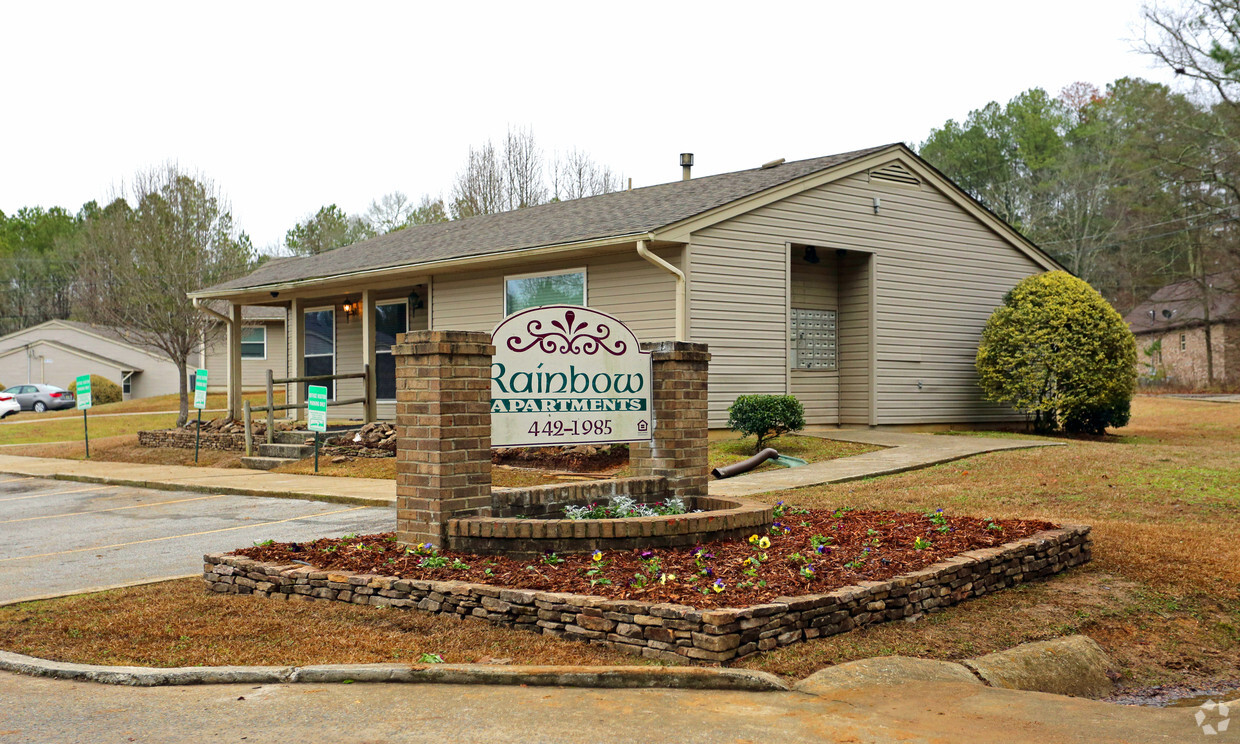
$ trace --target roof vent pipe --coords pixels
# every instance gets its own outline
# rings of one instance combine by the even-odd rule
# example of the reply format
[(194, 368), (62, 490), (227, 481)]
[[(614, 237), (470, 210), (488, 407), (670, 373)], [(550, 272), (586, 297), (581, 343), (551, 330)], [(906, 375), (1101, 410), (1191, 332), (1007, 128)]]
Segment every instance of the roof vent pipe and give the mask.
[(690, 180), (691, 176), (690, 175), (691, 168), (694, 164), (694, 157), (693, 153), (680, 153), (680, 164), (682, 168), (682, 180)]

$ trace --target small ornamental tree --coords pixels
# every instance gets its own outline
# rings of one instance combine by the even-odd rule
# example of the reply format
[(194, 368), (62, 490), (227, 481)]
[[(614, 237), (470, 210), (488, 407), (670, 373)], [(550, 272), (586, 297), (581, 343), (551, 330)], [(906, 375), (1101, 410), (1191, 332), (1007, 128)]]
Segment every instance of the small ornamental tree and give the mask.
[(805, 426), (803, 405), (792, 395), (744, 395), (737, 398), (729, 409), (729, 428), (740, 432), (745, 436), (753, 435), (757, 437), (755, 453), (762, 450), (766, 442), (783, 434), (799, 430)]
[(1126, 426), (1136, 383), (1136, 341), (1117, 311), (1087, 283), (1061, 270), (1025, 278), (1005, 296), (1004, 304), (993, 312), (983, 332), (976, 359), (980, 386), (990, 400), (1007, 403), (1031, 417), (1036, 430), (1045, 432), (1062, 428), (1072, 433), (1103, 434), (1106, 428)]

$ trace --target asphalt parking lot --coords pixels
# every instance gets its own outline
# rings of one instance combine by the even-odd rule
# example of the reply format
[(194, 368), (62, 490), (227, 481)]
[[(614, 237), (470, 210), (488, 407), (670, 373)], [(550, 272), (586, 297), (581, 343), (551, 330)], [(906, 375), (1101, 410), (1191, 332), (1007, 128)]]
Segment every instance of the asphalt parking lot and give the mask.
[(391, 509), (275, 498), (207, 494), (91, 484), (0, 474), (0, 604), (201, 573), (203, 553), (227, 551), (268, 539), (283, 541), (394, 530), (395, 510)]

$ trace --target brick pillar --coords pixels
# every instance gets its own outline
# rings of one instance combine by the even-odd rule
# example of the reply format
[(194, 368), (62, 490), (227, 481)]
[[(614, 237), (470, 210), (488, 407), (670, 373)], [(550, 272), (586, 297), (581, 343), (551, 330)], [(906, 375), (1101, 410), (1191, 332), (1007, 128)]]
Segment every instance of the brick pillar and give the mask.
[(392, 348), (396, 364), (397, 498), (397, 541), (401, 544), (431, 543), (439, 547), (445, 547), (448, 519), (489, 513), (491, 502), (490, 410), (490, 366), (494, 350), (488, 333), (457, 331), (418, 331), (404, 334)]
[(652, 351), (654, 426), (652, 443), (630, 443), (630, 456), (635, 476), (663, 476), (667, 478), (670, 495), (685, 497), (707, 495), (709, 476), (708, 456), (707, 379), (710, 356), (707, 344), (682, 342), (643, 343), (643, 349)]

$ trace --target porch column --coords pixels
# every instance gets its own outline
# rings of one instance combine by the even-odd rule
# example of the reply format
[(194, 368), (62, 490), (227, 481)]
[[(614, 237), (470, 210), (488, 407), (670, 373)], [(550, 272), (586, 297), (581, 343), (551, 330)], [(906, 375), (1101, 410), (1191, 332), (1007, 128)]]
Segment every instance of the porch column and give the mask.
[(374, 294), (372, 290), (364, 289), (361, 294), (362, 342), (363, 363), (370, 373), (365, 381), (365, 389), (364, 393), (366, 400), (363, 415), (364, 421), (368, 423), (376, 420), (377, 416), (376, 396), (377, 386), (375, 377), (376, 369), (376, 327)]
[(239, 420), (242, 416), (242, 375), (241, 344), (242, 322), (242, 306), (235, 303), (230, 303), (229, 308), (230, 322), (228, 326), (227, 341), (227, 397), (228, 417)]
[[(289, 316), (286, 330), (289, 335), (289, 377), (299, 377), (304, 376), (304, 348), (305, 326), (304, 299), (293, 297), (290, 303)], [(293, 383), (286, 386), (286, 403), (290, 404), (301, 403), (301, 383)], [(287, 416), (293, 419), (298, 418), (299, 414), (298, 409), (288, 409)]]

